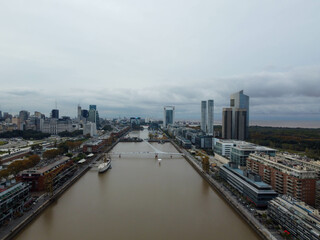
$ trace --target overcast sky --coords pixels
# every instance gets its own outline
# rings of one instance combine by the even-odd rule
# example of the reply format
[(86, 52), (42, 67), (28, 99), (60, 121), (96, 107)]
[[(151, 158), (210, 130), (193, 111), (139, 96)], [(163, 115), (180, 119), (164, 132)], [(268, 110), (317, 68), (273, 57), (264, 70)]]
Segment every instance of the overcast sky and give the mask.
[(183, 119), (200, 119), (200, 100), (215, 99), (215, 119), (221, 119), (222, 107), (228, 107), (230, 93), (242, 90), (250, 97), (250, 119), (303, 119), (320, 120), (320, 0), (218, 0), (139, 0), (27, 0), (2, 0), (0, 6), (0, 110), (16, 113), (23, 108), (31, 112), (38, 110), (47, 115), (57, 102), (62, 115), (76, 116), (77, 103), (87, 109), (89, 104), (96, 104), (102, 117), (126, 116), (135, 115), (145, 117), (162, 118), (163, 105), (176, 105), (176, 118)]

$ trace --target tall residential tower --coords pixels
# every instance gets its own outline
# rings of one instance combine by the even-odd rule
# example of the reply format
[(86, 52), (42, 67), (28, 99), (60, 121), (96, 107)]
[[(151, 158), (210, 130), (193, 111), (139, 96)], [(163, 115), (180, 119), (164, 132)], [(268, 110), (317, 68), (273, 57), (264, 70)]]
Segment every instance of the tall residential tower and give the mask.
[(78, 105), (77, 110), (77, 118), (79, 122), (81, 119), (81, 107), (82, 106)]
[(213, 137), (214, 133), (214, 100), (208, 100), (207, 105), (208, 109), (207, 122), (207, 133), (208, 135), (212, 135)]
[(89, 109), (87, 121), (94, 123), (96, 123), (96, 125), (98, 128), (100, 124), (99, 121), (99, 114), (97, 108), (97, 106), (95, 105), (89, 105)]
[(164, 109), (164, 114), (163, 127), (166, 128), (169, 124), (173, 124), (174, 122), (174, 115), (175, 107), (173, 106), (165, 106)]
[(226, 139), (232, 139), (245, 140), (248, 138), (249, 122), (249, 96), (243, 94), (243, 90), (230, 95), (230, 108), (223, 108), (222, 125), (222, 137)]
[(214, 100), (210, 100), (206, 101), (201, 101), (201, 130), (205, 133), (209, 135), (213, 136), (214, 130), (213, 113), (214, 115)]
[(205, 101), (201, 101), (201, 123), (200, 127), (201, 125), (201, 130), (204, 132), (206, 132), (207, 128), (207, 102)]

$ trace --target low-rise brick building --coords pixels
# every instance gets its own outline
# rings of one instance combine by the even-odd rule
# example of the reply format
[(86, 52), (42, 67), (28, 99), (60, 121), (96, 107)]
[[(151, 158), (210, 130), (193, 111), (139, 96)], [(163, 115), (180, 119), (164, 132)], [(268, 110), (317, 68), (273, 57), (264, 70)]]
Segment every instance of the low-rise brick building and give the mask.
[(50, 173), (50, 175), (55, 177), (54, 180), (53, 184), (57, 184), (60, 180), (68, 174), (72, 174), (73, 172), (71, 168), (75, 165), (72, 160), (68, 157), (63, 157), (63, 158), (43, 167), (37, 169), (37, 168), (25, 170), (20, 173), (17, 178), (21, 181), (29, 183), (32, 191), (46, 191), (47, 177)]

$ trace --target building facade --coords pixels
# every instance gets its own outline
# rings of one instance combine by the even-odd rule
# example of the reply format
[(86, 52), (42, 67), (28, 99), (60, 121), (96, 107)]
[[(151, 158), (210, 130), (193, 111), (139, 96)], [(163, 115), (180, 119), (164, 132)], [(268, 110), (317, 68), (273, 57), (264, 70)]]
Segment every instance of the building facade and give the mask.
[[(227, 139), (231, 139), (246, 140), (249, 135), (249, 96), (243, 94), (243, 90), (230, 95), (230, 108), (223, 108), (222, 134), (223, 138)], [(231, 122), (231, 127), (230, 125)]]
[(222, 138), (225, 139), (232, 139), (232, 134), (233, 130), (232, 125), (233, 120), (232, 117), (232, 108), (223, 108), (222, 117)]
[(214, 152), (220, 155), (225, 157), (230, 158), (231, 154), (231, 148), (234, 146), (236, 146), (236, 141), (232, 140), (216, 139), (215, 138), (214, 151)]
[(248, 133), (247, 114), (247, 110), (245, 109), (238, 109), (238, 108), (234, 110), (235, 123), (234, 128), (234, 139), (244, 140), (247, 139)]
[(18, 179), (29, 184), (32, 191), (42, 191), (46, 190), (48, 184), (48, 180), (50, 177), (54, 177), (53, 184), (54, 189), (59, 183), (63, 182), (71, 176), (74, 172), (76, 170), (73, 161), (67, 157), (63, 157), (62, 159), (58, 160), (53, 163), (43, 167), (36, 169), (30, 169), (22, 171), (19, 175)]
[(279, 196), (269, 202), (268, 209), (268, 216), (272, 219), (279, 224), (292, 235), (297, 239), (306, 240), (320, 240), (320, 218), (319, 211), (293, 198), (286, 196)]
[(203, 132), (206, 132), (207, 130), (207, 102), (205, 101), (201, 101), (201, 120), (200, 127)]
[(9, 221), (12, 217), (17, 216), (23, 212), (25, 208), (27, 203), (31, 200), (30, 197), (30, 188), (28, 184), (22, 183), (18, 183), (14, 185), (9, 187), (0, 193), (0, 225), (1, 225), (7, 221)]
[(207, 101), (201, 101), (201, 118), (200, 127), (202, 131), (208, 135), (213, 136), (214, 134), (214, 100), (209, 100)]
[(51, 114), (51, 118), (55, 119), (59, 119), (59, 110), (57, 109), (52, 109)]
[(99, 127), (100, 125), (99, 114), (97, 108), (97, 106), (95, 105), (89, 105), (89, 109), (87, 121), (94, 123), (96, 123), (96, 127)]
[(251, 170), (255, 173), (260, 175), (263, 181), (271, 185), (273, 189), (281, 195), (285, 194), (293, 197), (310, 205), (314, 207), (316, 198), (316, 192), (317, 172), (313, 170), (307, 168), (302, 165), (291, 164), (293, 163), (287, 160), (283, 157), (279, 155), (275, 157), (270, 157), (265, 155), (259, 154), (250, 154), (247, 160), (247, 169)]
[(175, 108), (174, 106), (165, 106), (164, 108), (164, 112), (163, 127), (166, 128), (167, 128), (167, 127), (170, 123), (171, 125), (174, 124), (174, 120)]
[(88, 153), (96, 153), (100, 151), (106, 144), (106, 140), (95, 140), (90, 142), (89, 142), (83, 145), (83, 152)]
[(247, 163), (247, 159), (251, 153), (261, 153), (274, 157), (276, 154), (276, 150), (271, 148), (265, 147), (242, 141), (237, 141), (234, 147), (233, 145), (231, 149), (230, 161), (235, 163), (239, 166), (241, 167), (245, 167), (247, 166), (246, 161)]
[(256, 207), (261, 208), (267, 208), (268, 202), (277, 196), (277, 194), (271, 187), (271, 186), (261, 181), (260, 175), (255, 174), (250, 171), (243, 171), (237, 168), (236, 164), (231, 163), (223, 165), (220, 169), (220, 176), (228, 183), (237, 190), (249, 201), (255, 204)]
[(214, 100), (208, 100), (207, 105), (208, 109), (207, 120), (207, 134), (213, 136), (214, 134)]
[(215, 139), (214, 150), (214, 152), (220, 155), (228, 158), (233, 162), (237, 164), (237, 166), (244, 167), (246, 166), (246, 161), (250, 153), (263, 153), (271, 156), (275, 156), (276, 154), (276, 150), (274, 149), (258, 145), (243, 141), (235, 140)]
[(79, 104), (77, 107), (77, 120), (80, 121), (81, 121), (81, 107)]
[(58, 133), (66, 131), (71, 132), (78, 129), (77, 125), (74, 125), (71, 120), (65, 120), (52, 118), (50, 119), (40, 119), (40, 129), (43, 133), (47, 133), (55, 135), (59, 134)]
[(83, 127), (83, 135), (88, 135), (88, 134), (92, 137), (96, 135), (97, 135), (97, 133), (96, 124), (91, 122), (88, 122), (84, 124)]

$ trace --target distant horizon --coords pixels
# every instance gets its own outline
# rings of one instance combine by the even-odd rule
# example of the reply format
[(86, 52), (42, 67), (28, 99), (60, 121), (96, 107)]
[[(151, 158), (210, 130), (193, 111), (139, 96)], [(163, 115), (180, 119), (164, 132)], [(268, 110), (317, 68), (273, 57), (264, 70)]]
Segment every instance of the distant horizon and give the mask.
[[(249, 124), (251, 126), (259, 125), (257, 126), (276, 127), (287, 127), (300, 128), (298, 127), (305, 128), (320, 128), (320, 118), (320, 114), (316, 114), (312, 116), (315, 118), (290, 118), (290, 116), (271, 116), (267, 115), (265, 116), (261, 115), (258, 117), (250, 117)], [(99, 112), (100, 118), (107, 119), (121, 118), (140, 117), (144, 119), (163, 120), (162, 116), (153, 117), (147, 116), (144, 114), (140, 115), (136, 114), (130, 114), (107, 116), (101, 116), (98, 104), (97, 109)], [(186, 118), (178, 117), (176, 112), (175, 121), (183, 121), (200, 122), (200, 112), (198, 118)], [(77, 114), (76, 109), (72, 114), (68, 115), (65, 111), (64, 113), (58, 108), (59, 112), (59, 116), (67, 116), (71, 118), (76, 118)], [(221, 125), (221, 115), (215, 112), (214, 117), (214, 125)], [(19, 115), (19, 112), (15, 113), (12, 113), (8, 111), (3, 111), (1, 108), (2, 113), (7, 112), (14, 116)], [(50, 117), (51, 110), (47, 113), (39, 111), (47, 117)], [(35, 111), (30, 111), (26, 109), (22, 109), (19, 111), (24, 110), (28, 111), (32, 116)], [(89, 104), (87, 108), (81, 108), (89, 110)], [(162, 108), (160, 112), (162, 113)]]

